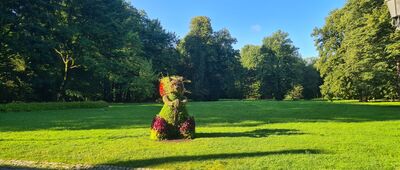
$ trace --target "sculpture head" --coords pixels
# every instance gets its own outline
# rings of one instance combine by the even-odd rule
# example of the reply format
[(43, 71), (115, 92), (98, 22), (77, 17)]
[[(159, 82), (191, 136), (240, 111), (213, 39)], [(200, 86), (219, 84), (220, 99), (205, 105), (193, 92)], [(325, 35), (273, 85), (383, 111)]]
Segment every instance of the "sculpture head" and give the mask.
[(173, 94), (178, 95), (182, 95), (187, 92), (184, 86), (184, 82), (185, 83), (191, 82), (188, 80), (183, 80), (185, 79), (181, 76), (168, 76), (160, 79), (160, 87), (159, 85), (160, 94), (161, 96)]

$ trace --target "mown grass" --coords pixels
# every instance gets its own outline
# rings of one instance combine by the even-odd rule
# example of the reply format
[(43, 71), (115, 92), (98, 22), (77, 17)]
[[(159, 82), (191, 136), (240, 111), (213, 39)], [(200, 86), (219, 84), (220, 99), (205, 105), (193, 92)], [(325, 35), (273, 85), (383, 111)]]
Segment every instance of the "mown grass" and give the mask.
[(385, 103), (362, 105), (350, 102), (334, 102), (302, 101), (291, 102), (259, 101), (222, 101), (220, 102), (191, 102), (188, 111), (196, 117), (197, 125), (197, 138), (190, 141), (157, 142), (149, 140), (149, 126), (153, 117), (161, 108), (161, 104), (116, 104), (107, 108), (63, 110), (56, 111), (14, 112), (0, 113), (0, 160), (29, 160), (43, 162), (59, 162), (71, 164), (113, 165), (117, 166), (177, 169), (346, 169), (400, 169), (400, 103)]
[(93, 102), (91, 101), (88, 101), (84, 102), (57, 102), (37, 103), (26, 103), (20, 102), (4, 104), (0, 104), (0, 112), (13, 112), (30, 111), (34, 111), (53, 110), (64, 110), (68, 109), (87, 108), (101, 108), (108, 107), (108, 103), (103, 101), (97, 101)]

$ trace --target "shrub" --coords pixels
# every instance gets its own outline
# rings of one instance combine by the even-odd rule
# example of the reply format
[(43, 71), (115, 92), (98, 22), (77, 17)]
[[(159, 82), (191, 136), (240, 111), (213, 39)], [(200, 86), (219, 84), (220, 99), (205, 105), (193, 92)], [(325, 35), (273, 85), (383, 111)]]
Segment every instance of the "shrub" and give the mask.
[(303, 94), (303, 89), (304, 89), (302, 85), (296, 85), (286, 94), (285, 98), (289, 100), (298, 100), (302, 98), (303, 98), (302, 92)]
[(259, 81), (257, 81), (248, 86), (246, 92), (245, 97), (248, 99), (260, 99), (261, 97), (261, 82)]

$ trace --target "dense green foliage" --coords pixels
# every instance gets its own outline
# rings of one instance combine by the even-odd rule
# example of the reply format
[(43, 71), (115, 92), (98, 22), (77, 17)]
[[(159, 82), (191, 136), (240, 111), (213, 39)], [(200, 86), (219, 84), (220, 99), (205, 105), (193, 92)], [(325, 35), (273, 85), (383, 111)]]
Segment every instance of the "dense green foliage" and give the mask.
[(86, 102), (56, 102), (42, 103), (44, 102), (38, 103), (16, 103), (0, 104), (0, 112), (21, 112), (32, 111), (53, 110), (63, 110), (70, 109), (91, 108), (104, 108), (109, 106), (109, 104), (103, 101), (98, 101), (94, 102), (88, 101), (84, 101)]
[[(282, 76), (275, 78), (280, 85), (273, 84), (266, 84), (264, 73), (247, 71), (240, 63), (241, 58), (238, 50), (233, 49), (232, 45), (237, 42), (227, 29), (213, 31), (210, 18), (204, 16), (194, 17), (190, 25), (190, 33), (178, 42), (174, 34), (166, 32), (161, 26), (159, 21), (148, 18), (145, 13), (136, 9), (122, 0), (112, 2), (91, 0), (87, 1), (66, 0), (45, 2), (40, 0), (30, 2), (26, 1), (0, 2), (2, 18), (0, 26), (0, 35), (2, 40), (0, 46), (0, 102), (25, 101), (75, 101), (102, 100), (110, 102), (123, 102), (142, 101), (157, 98), (155, 85), (158, 75), (180, 74), (193, 82), (186, 87), (192, 92), (189, 97), (196, 100), (217, 100), (221, 98), (261, 98), (260, 91), (265, 91), (262, 96), (275, 97), (281, 100), (286, 92), (292, 85), (291, 80), (279, 82)], [(281, 70), (274, 70), (274, 76), (280, 75)], [(253, 66), (257, 64), (250, 60), (247, 63)], [(287, 60), (281, 59), (280, 65), (284, 64)], [(318, 91), (318, 85), (313, 87), (314, 91)], [(285, 58), (276, 54), (276, 58)], [(311, 98), (316, 96), (306, 95)], [(298, 75), (289, 74), (293, 77)]]
[(298, 100), (304, 97), (303, 96), (302, 94), (304, 89), (303, 86), (298, 84), (298, 85), (293, 86), (293, 88), (286, 94), (285, 99), (292, 100)]
[(395, 169), (400, 167), (399, 129), (400, 125), (399, 103), (377, 103), (369, 102), (362, 105), (357, 102), (340, 103), (303, 101), (284, 101), (280, 102), (270, 101), (222, 101), (218, 102), (190, 102), (188, 106), (189, 112), (196, 117), (197, 129), (196, 127), (197, 138), (191, 141), (179, 142), (156, 142), (148, 139), (149, 121), (161, 108), (161, 104), (114, 104), (105, 109), (87, 109), (9, 113), (0, 113), (0, 169), (13, 160), (40, 161), (35, 166), (48, 165), (50, 169), (62, 169), (50, 167), (56, 165), (45, 162), (60, 162), (72, 165), (77, 164), (110, 165), (128, 167), (142, 167), (158, 169), (181, 169), (185, 167), (196, 169)]
[(241, 58), (240, 60), (243, 66), (247, 71), (246, 82), (247, 82), (246, 96), (254, 98), (262, 98), (282, 100), (289, 90), (293, 88), (297, 84), (301, 84), (304, 88), (308, 89), (304, 91), (306, 98), (313, 98), (318, 97), (318, 87), (321, 83), (319, 76), (315, 76), (316, 70), (309, 64), (307, 64), (305, 60), (300, 57), (298, 50), (293, 44), (289, 37), (288, 33), (277, 31), (273, 35), (264, 38), (262, 46), (248, 45), (244, 46), (241, 51)]
[[(0, 102), (16, 101), (93, 100), (118, 101), (139, 101), (144, 100), (152, 96), (154, 92), (153, 83), (156, 79), (155, 72), (177, 72), (172, 67), (179, 59), (173, 44), (177, 41), (174, 35), (163, 30), (158, 21), (149, 19), (143, 12), (137, 10), (122, 0), (110, 1), (98, 1), (94, 0), (82, 1), (74, 0), (46, 1), (42, 0), (34, 1), (17, 0), (19, 1), (0, 1), (1, 18), (0, 22), (0, 71)], [(153, 69), (153, 63), (160, 67)]]
[(238, 51), (234, 50), (232, 46), (236, 41), (236, 39), (232, 37), (227, 29), (223, 29), (215, 33), (212, 28), (211, 21), (208, 17), (200, 16), (192, 19), (190, 27), (190, 32), (182, 39), (178, 45), (178, 49), (183, 57), (184, 63), (184, 70), (183, 75), (193, 82), (187, 87), (192, 93), (191, 98), (198, 100), (216, 100), (223, 97), (228, 98), (234, 98), (241, 97), (238, 83), (238, 75), (241, 69), (238, 59)]
[(314, 30), (314, 35), (320, 56), (316, 65), (321, 74), (324, 79), (324, 83), (321, 90), (324, 96), (328, 98), (338, 97), (348, 99), (358, 99), (362, 101), (378, 98), (395, 99), (400, 97), (400, 88), (399, 84), (400, 78), (400, 32), (395, 32), (395, 30), (390, 24), (390, 17), (384, 0), (349, 0), (343, 8), (334, 11), (327, 17), (325, 25), (321, 28)]
[(138, 10), (124, 0), (107, 1), (89, 0), (84, 1), (72, 0), (35, 0), (0, 1), (0, 103), (20, 101), (30, 102), (35, 101), (92, 101), (103, 100), (109, 102), (128, 102), (153, 101), (159, 98), (156, 92), (157, 78), (165, 75), (181, 75), (193, 82), (187, 86), (190, 100), (217, 100), (223, 98), (232, 98), (271, 99), (282, 100), (295, 85), (300, 85), (304, 88), (301, 96), (305, 99), (320, 98), (321, 94), (328, 99), (338, 98), (366, 100), (375, 99), (398, 99), (400, 95), (400, 31), (396, 32), (390, 24), (390, 17), (383, 0), (349, 0), (344, 7), (331, 12), (322, 28), (316, 28), (313, 33), (319, 53), (318, 59), (303, 59), (287, 33), (280, 30), (264, 38), (261, 45), (245, 45), (240, 52), (232, 47), (237, 42), (227, 29), (213, 30), (211, 19), (205, 16), (197, 16), (192, 19), (189, 33), (181, 39), (163, 29), (159, 21), (151, 19), (144, 12)]

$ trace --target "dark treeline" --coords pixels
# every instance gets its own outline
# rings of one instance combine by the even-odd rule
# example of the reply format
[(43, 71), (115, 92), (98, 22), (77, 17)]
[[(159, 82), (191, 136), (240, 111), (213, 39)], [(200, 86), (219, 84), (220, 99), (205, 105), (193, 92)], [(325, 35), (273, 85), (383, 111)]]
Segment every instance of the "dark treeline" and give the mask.
[[(196, 100), (217, 100), (223, 98), (235, 98), (274, 99), (278, 100), (321, 97), (319, 86), (322, 86), (322, 94), (327, 97), (354, 98), (367, 97), (396, 98), (399, 90), (394, 60), (399, 57), (399, 37), (390, 26), (388, 13), (383, 7), (383, 0), (376, 1), (366, 0), (358, 1), (350, 0), (343, 9), (334, 11), (327, 19), (326, 25), (314, 32), (320, 54), (319, 58), (303, 59), (290, 39), (288, 34), (282, 31), (278, 31), (264, 38), (260, 45), (246, 45), (240, 51), (233, 48), (236, 40), (227, 29), (214, 31), (208, 17), (200, 16), (192, 19), (189, 33), (180, 39), (173, 33), (165, 31), (158, 20), (151, 19), (142, 11), (138, 10), (123, 0), (17, 0), (13, 1), (0, 1), (0, 102), (27, 101), (73, 101), (102, 100), (110, 102), (129, 102), (154, 101), (157, 97), (157, 84), (159, 76), (179, 74), (192, 81), (187, 88), (191, 92), (190, 98)], [(353, 62), (360, 70), (348, 68)], [(365, 49), (359, 47), (366, 44)]]

